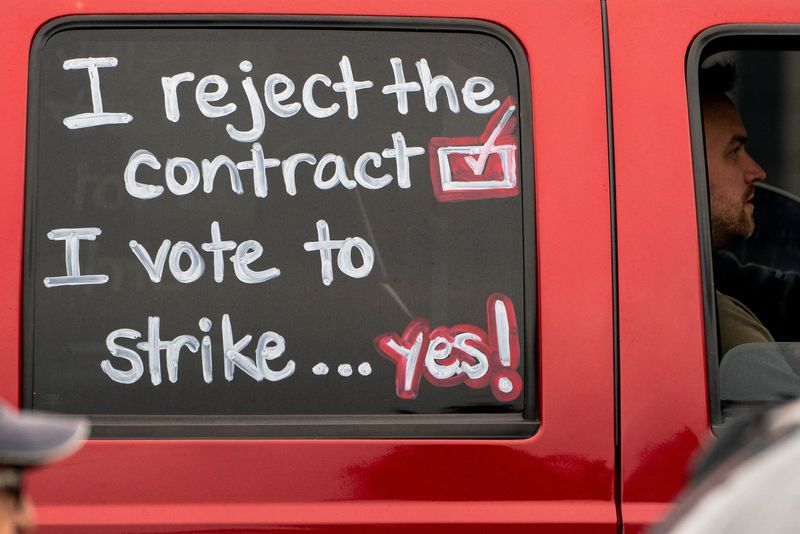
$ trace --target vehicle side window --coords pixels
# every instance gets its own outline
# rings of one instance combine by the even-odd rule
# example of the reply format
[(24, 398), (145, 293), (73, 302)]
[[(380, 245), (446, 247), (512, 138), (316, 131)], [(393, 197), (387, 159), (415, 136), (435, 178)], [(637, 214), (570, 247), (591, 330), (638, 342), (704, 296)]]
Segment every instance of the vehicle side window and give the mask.
[(800, 396), (800, 295), (800, 178), (798, 168), (800, 132), (800, 52), (787, 45), (800, 44), (800, 40), (770, 35), (766, 28), (761, 36), (737, 35), (737, 29), (729, 28), (707, 37), (703, 53), (692, 55), (694, 73), (688, 77), (693, 107), (692, 112), (696, 170), (701, 221), (704, 264), (710, 391), (717, 392), (722, 411), (734, 412), (743, 407), (777, 402)]

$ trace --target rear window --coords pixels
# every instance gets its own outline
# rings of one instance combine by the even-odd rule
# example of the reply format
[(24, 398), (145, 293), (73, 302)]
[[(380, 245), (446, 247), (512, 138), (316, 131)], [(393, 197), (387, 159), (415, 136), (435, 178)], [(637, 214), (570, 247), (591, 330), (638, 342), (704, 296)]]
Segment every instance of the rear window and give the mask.
[(23, 389), (26, 407), (91, 415), (97, 436), (432, 437), (524, 437), (536, 430), (534, 342), (535, 320), (531, 112), (527, 60), (510, 34), (487, 24), (398, 20), (327, 20), (187, 17), (170, 19), (86, 17), (61, 19), (43, 29), (34, 42), (31, 59), (26, 217)]

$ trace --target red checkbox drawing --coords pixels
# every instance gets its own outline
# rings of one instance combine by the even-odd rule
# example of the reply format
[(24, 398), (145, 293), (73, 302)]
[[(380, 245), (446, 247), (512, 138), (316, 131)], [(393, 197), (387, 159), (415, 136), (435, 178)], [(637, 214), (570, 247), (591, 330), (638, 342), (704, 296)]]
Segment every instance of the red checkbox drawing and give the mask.
[(431, 139), (429, 146), (431, 179), (435, 196), (439, 202), (451, 202), (517, 196), (519, 192), (516, 157), (518, 142), (517, 136), (512, 134), (517, 122), (515, 115), (516, 107), (510, 96), (494, 113), (480, 137), (459, 137), (455, 138), (437, 137)]

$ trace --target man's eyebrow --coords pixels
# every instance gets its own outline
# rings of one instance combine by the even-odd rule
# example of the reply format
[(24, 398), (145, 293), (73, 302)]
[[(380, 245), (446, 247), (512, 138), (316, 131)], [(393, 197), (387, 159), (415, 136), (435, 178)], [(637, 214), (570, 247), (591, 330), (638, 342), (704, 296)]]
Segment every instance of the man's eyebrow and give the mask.
[(728, 143), (728, 146), (732, 146), (738, 144), (745, 145), (748, 139), (747, 135), (742, 134), (738, 134), (733, 136), (732, 137)]

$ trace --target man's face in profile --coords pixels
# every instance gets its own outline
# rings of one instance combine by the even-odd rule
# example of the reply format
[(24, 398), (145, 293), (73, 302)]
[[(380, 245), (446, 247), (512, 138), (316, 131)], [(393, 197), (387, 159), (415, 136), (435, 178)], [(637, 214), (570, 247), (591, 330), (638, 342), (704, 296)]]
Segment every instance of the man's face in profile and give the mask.
[(747, 134), (737, 111), (733, 104), (727, 97), (708, 98), (703, 104), (703, 115), (705, 132), (706, 150), (710, 187), (712, 245), (715, 250), (724, 247), (737, 238), (748, 238), (755, 230), (753, 198), (755, 182), (766, 179), (766, 173), (745, 150)]

